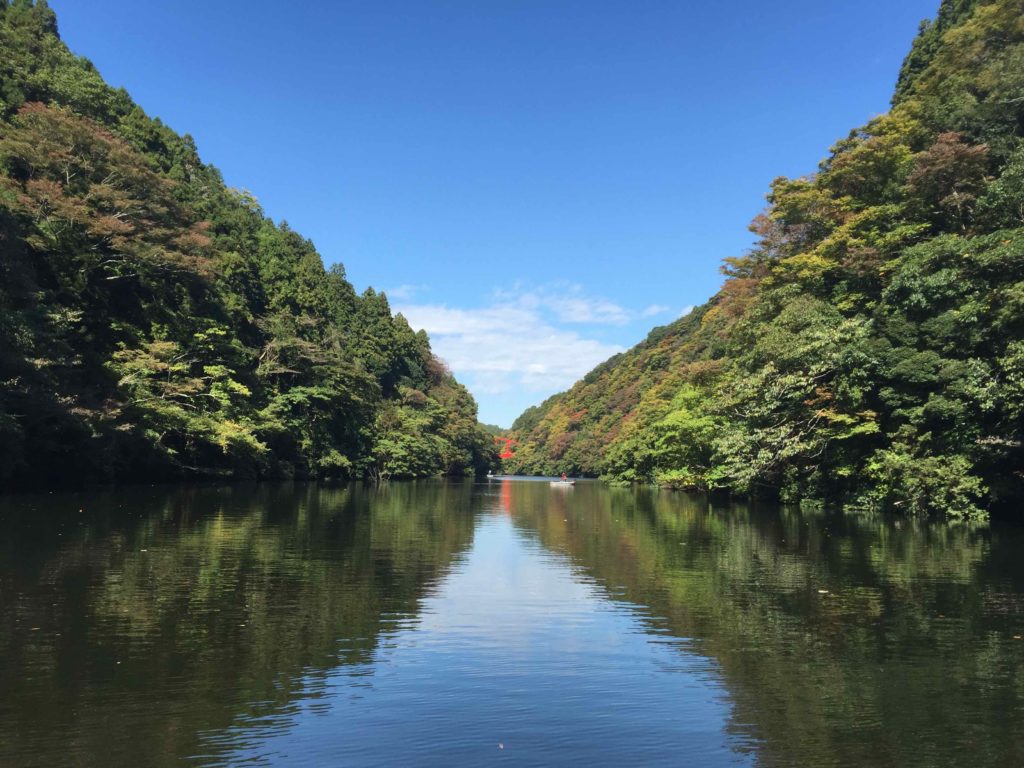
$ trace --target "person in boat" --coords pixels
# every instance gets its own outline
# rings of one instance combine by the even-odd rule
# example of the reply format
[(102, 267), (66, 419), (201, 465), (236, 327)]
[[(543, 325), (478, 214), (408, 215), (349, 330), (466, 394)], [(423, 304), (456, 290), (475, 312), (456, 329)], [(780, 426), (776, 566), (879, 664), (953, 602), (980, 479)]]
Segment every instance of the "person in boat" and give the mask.
[(563, 472), (561, 475), (561, 481), (565, 482), (567, 481), (567, 477), (566, 473)]

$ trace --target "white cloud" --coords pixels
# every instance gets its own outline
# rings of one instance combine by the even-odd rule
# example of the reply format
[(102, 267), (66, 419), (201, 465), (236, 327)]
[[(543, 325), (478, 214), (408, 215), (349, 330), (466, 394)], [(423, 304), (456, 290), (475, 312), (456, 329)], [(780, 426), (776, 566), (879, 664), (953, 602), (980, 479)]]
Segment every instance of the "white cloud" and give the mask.
[(631, 319), (630, 313), (618, 304), (600, 297), (589, 297), (584, 294), (581, 286), (565, 282), (559, 282), (538, 289), (526, 290), (518, 283), (514, 285), (512, 290), (500, 290), (495, 292), (494, 296), (496, 300), (506, 305), (513, 305), (521, 308), (535, 310), (543, 309), (550, 312), (560, 321), (564, 323), (608, 325), (626, 325)]
[(542, 310), (550, 304), (535, 293), (528, 293), (479, 309), (460, 309), (439, 305), (406, 304), (397, 308), (415, 330), (424, 329), (429, 334), (434, 352), (446, 361), (456, 375), (476, 393), (491, 395), (524, 390), (538, 393), (559, 391), (568, 388), (592, 368), (612, 355), (624, 351), (622, 347), (583, 337), (575, 331), (556, 327), (544, 318)]
[[(407, 293), (388, 292), (401, 300), (392, 303), (394, 310), (403, 314), (414, 330), (424, 329), (429, 335), (433, 352), (446, 361), (455, 375), (476, 395), (483, 420), (508, 425), (524, 408), (571, 386), (597, 365), (626, 348), (606, 341), (609, 336), (621, 340), (624, 334), (611, 328), (662, 315), (674, 316), (676, 310), (667, 305), (653, 304), (642, 310), (628, 310), (608, 299), (586, 296), (581, 286), (565, 281), (537, 287), (516, 283), (493, 292), (487, 305), (476, 308), (461, 308), (415, 300), (414, 292), (426, 286), (404, 286), (412, 289)], [(694, 306), (686, 306), (678, 316), (688, 314)]]
[(411, 299), (418, 293), (428, 288), (428, 286), (423, 284), (403, 284), (384, 291), (390, 301), (397, 300), (407, 300)]
[(669, 306), (657, 304), (652, 304), (641, 311), (640, 316), (643, 318), (647, 318), (666, 313), (671, 309)]
[(599, 299), (591, 299), (579, 296), (568, 295), (560, 298), (556, 297), (546, 297), (551, 308), (563, 322), (587, 324), (600, 324), (623, 325), (629, 322), (629, 315), (626, 310), (610, 301)]

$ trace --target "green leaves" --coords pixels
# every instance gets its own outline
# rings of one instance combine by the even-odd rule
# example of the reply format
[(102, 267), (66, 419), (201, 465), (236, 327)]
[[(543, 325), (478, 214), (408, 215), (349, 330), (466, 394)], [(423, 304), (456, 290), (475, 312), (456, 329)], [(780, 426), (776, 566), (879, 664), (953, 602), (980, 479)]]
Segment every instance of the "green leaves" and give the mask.
[[(387, 473), (407, 476), (478, 471), (491, 462), (490, 444), (477, 429), (475, 402), (431, 354), (428, 339), (393, 314), (383, 293), (357, 296), (339, 264), (326, 271), (312, 243), (286, 226), (268, 220), (252, 194), (226, 189), (218, 171), (200, 161), (193, 140), (148, 117), (124, 92), (108, 87), (88, 61), (74, 57), (56, 37), (53, 13), (42, 3), (0, 3), (0, 243), (0, 455), (0, 480), (45, 481), (53, 464), (61, 463), (66, 481), (103, 478), (133, 480), (197, 474), (225, 476), (362, 477), (382, 462)], [(395, 412), (400, 426), (385, 427)]]
[(1024, 120), (1024, 18), (1019, 0), (943, 0), (937, 21), (924, 25), (902, 71), (893, 110), (856, 129), (834, 147), (816, 176), (772, 181), (768, 208), (750, 227), (760, 240), (752, 252), (725, 260), (726, 283), (704, 308), (654, 333), (638, 347), (603, 364), (570, 390), (527, 412), (516, 424), (521, 453), (512, 466), (523, 471), (582, 470), (625, 482), (654, 482), (674, 488), (727, 488), (735, 492), (778, 495), (787, 500), (814, 498), (839, 504), (857, 501), (908, 512), (974, 516), (986, 504), (1016, 502), (1023, 493), (1024, 437), (1024, 282), (1024, 150), (1020, 136)]
[(876, 451), (869, 459), (866, 466), (866, 476), (874, 483), (863, 498), (863, 502), (896, 510), (912, 516), (937, 511), (956, 518), (979, 518), (985, 515), (979, 504), (987, 489), (981, 480), (971, 472), (971, 462), (962, 455), (932, 455), (914, 451), (905, 444), (898, 443), (889, 448)]

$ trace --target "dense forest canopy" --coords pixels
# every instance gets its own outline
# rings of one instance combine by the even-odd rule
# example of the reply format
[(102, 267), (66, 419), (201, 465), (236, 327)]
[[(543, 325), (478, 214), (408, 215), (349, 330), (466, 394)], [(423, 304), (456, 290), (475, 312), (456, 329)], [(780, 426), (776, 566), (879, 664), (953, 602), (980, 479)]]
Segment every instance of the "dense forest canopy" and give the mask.
[(312, 244), (285, 224), (271, 221), (250, 194), (227, 188), (216, 168), (201, 161), (193, 141), (145, 114), (124, 91), (107, 86), (90, 62), (71, 53), (59, 38), (55, 16), (44, 0), (0, 0), (0, 485), (93, 481), (132, 481), (185, 476), (288, 477), (406, 477), (474, 472), (491, 465), (492, 438), (477, 426), (475, 400), (432, 353), (425, 333), (414, 333), (401, 315), (393, 316), (385, 295), (369, 290), (358, 296), (339, 264), (327, 270)]
[(923, 24), (899, 75), (891, 110), (839, 140), (813, 176), (773, 181), (766, 211), (751, 224), (759, 243), (746, 255), (724, 260), (725, 285), (710, 301), (671, 325), (655, 329), (643, 343), (599, 366), (573, 388), (524, 413), (513, 426), (521, 447), (509, 470), (551, 474), (564, 471), (685, 488), (776, 494), (787, 500), (825, 501), (917, 512), (937, 510), (954, 515), (980, 515), (988, 508), (1021, 500), (1024, 457), (1024, 4), (1021, 0), (943, 0), (936, 19)]

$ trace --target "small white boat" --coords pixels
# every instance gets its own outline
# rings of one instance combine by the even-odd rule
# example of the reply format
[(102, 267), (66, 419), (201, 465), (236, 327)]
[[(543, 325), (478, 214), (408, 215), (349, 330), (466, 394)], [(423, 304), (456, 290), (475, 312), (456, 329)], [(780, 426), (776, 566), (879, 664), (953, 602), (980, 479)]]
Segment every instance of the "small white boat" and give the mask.
[(552, 487), (570, 487), (574, 486), (576, 481), (571, 479), (567, 479), (565, 480), (555, 480), (549, 482)]

